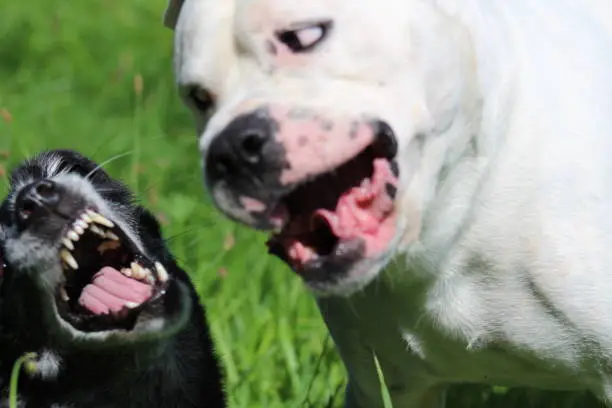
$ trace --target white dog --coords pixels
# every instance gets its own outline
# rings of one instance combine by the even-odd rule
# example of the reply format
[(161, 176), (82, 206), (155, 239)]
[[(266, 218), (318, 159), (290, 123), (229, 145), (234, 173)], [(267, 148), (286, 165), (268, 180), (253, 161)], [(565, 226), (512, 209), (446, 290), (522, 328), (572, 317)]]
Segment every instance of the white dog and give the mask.
[(395, 407), (426, 408), (442, 406), (448, 385), (465, 382), (569, 390), (589, 390), (605, 401), (612, 401), (612, 4), (607, 0), (257, 0), (172, 0), (165, 21), (175, 32), (175, 70), (184, 98), (195, 114), (206, 184), (221, 212), (254, 228), (274, 230), (269, 250), (286, 261), (311, 287), (350, 375), (346, 406), (372, 408), (383, 406), (373, 355), (378, 357)]

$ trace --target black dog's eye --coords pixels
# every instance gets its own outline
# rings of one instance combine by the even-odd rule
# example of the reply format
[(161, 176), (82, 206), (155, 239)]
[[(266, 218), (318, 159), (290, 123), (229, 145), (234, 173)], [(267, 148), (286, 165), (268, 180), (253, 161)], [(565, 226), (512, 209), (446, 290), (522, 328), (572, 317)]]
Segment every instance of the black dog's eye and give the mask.
[(190, 86), (186, 94), (189, 103), (190, 103), (199, 111), (203, 113), (208, 113), (214, 106), (215, 101), (211, 93), (202, 88), (198, 86)]
[(296, 53), (308, 52), (321, 43), (326, 39), (332, 27), (332, 21), (329, 20), (319, 22), (303, 24), (290, 29), (278, 31), (276, 35), (279, 41), (286, 45), (290, 50)]

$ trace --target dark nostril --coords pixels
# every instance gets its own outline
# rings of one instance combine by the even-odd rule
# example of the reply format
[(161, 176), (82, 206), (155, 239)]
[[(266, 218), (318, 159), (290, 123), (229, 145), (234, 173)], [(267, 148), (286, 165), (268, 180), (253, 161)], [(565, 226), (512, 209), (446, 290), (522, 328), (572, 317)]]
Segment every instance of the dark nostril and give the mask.
[(30, 199), (26, 199), (21, 203), (19, 211), (18, 212), (19, 219), (22, 221), (26, 221), (30, 218), (36, 207), (36, 203)]
[(46, 205), (52, 205), (56, 204), (59, 200), (59, 195), (57, 191), (56, 185), (53, 181), (47, 180), (42, 180), (37, 183), (33, 186), (31, 196), (34, 200)]
[(258, 132), (250, 131), (243, 135), (241, 145), (241, 149), (245, 158), (252, 162), (257, 162), (261, 158), (262, 150), (265, 140), (265, 136)]
[(215, 160), (213, 165), (215, 170), (216, 174), (220, 176), (225, 176), (233, 173), (234, 167), (233, 162), (230, 157), (226, 156), (220, 156)]
[(43, 181), (36, 182), (24, 188), (17, 198), (16, 203), (16, 211), (18, 219), (23, 223), (31, 221), (33, 217), (41, 213), (38, 210), (44, 207), (50, 208), (55, 206), (59, 203), (60, 199), (59, 193), (55, 183), (49, 180), (41, 180)]
[(34, 190), (38, 196), (44, 200), (52, 200), (57, 198), (57, 193), (55, 187), (55, 183), (49, 180), (45, 180), (40, 182), (35, 186)]

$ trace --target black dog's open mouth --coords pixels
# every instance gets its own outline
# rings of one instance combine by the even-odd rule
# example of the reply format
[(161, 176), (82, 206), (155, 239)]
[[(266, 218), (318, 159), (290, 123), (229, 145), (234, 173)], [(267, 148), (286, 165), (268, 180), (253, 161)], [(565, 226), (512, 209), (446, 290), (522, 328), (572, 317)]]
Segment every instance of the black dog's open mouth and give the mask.
[(138, 250), (136, 245), (116, 224), (93, 209), (87, 209), (75, 219), (62, 236), (59, 255), (64, 273), (64, 281), (56, 288), (56, 302), (60, 316), (77, 330), (88, 332), (116, 330), (132, 330), (135, 325), (142, 310), (160, 300), (164, 295), (169, 282), (169, 276), (164, 267), (158, 262), (153, 262)]
[(390, 128), (382, 122), (373, 143), (349, 161), (310, 180), (300, 183), (291, 191), (281, 198), (271, 217), (283, 227), (280, 232), (272, 236), (268, 242), (269, 251), (284, 260), (296, 271), (313, 275), (326, 265), (340, 269), (364, 257), (370, 257), (382, 253), (394, 236), (396, 215), (394, 205), (399, 173), (394, 159), (397, 153), (395, 138)]

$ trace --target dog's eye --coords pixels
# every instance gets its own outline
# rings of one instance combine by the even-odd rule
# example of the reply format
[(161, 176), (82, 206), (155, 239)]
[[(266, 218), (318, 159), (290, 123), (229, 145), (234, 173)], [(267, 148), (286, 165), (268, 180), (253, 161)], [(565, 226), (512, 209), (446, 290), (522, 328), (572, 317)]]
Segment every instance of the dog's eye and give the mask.
[(277, 38), (291, 50), (296, 53), (307, 52), (311, 50), (327, 38), (328, 34), (332, 27), (332, 20), (320, 21), (322, 22), (304, 24), (290, 29), (279, 31), (276, 34)]
[(211, 93), (202, 88), (198, 86), (192, 86), (188, 88), (186, 95), (189, 102), (199, 111), (203, 113), (208, 113), (213, 107), (215, 102), (213, 97)]

